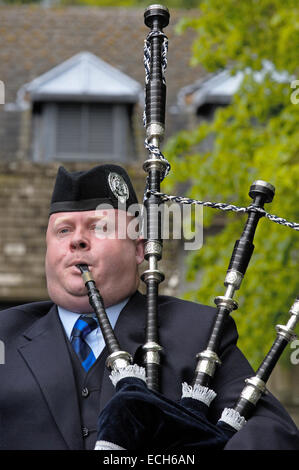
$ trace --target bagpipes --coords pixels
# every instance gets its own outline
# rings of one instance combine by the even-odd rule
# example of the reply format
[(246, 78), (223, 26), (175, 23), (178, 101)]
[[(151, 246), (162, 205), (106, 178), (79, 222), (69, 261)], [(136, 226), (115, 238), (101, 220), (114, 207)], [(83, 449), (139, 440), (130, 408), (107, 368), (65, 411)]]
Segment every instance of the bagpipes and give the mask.
[(244, 426), (253, 413), (260, 398), (265, 393), (267, 380), (286, 346), (295, 336), (294, 329), (299, 319), (299, 296), (289, 310), (290, 318), (286, 325), (276, 325), (277, 335), (268, 353), (254, 376), (245, 380), (245, 385), (233, 408), (224, 409), (217, 424), (210, 423), (207, 416), (210, 405), (216, 395), (211, 386), (215, 374), (221, 363), (218, 353), (226, 318), (239, 304), (233, 299), (235, 291), (240, 288), (254, 249), (253, 241), (259, 220), (264, 216), (273, 221), (298, 230), (299, 225), (266, 213), (263, 205), (271, 202), (276, 189), (269, 183), (258, 180), (251, 185), (249, 195), (252, 199), (250, 206), (242, 211), (249, 214), (240, 238), (236, 241), (224, 281), (226, 289), (224, 295), (214, 298), (217, 310), (213, 327), (206, 349), (197, 355), (197, 364), (192, 384), (182, 384), (182, 397), (177, 403), (159, 393), (160, 359), (162, 348), (159, 343), (158, 320), (158, 296), (159, 284), (165, 277), (158, 267), (158, 262), (162, 256), (162, 233), (159, 205), (168, 200), (190, 204), (196, 203), (227, 210), (237, 210), (236, 206), (230, 206), (217, 203), (207, 203), (165, 195), (160, 192), (160, 184), (171, 168), (159, 148), (164, 135), (166, 91), (165, 72), (167, 61), (167, 38), (162, 30), (169, 24), (169, 13), (167, 8), (160, 5), (151, 5), (145, 11), (144, 17), (145, 23), (151, 30), (146, 39), (144, 51), (146, 101), (145, 106), (146, 147), (150, 154), (144, 165), (147, 178), (144, 203), (147, 220), (147, 233), (145, 243), (145, 258), (148, 262), (148, 268), (140, 277), (146, 285), (147, 311), (146, 340), (143, 349), (144, 367), (132, 363), (132, 356), (121, 349), (106, 314), (101, 296), (86, 265), (78, 265), (88, 292), (90, 303), (97, 316), (109, 354), (106, 362), (116, 392), (99, 415), (97, 443), (94, 450), (125, 450), (129, 451), (191, 449), (223, 449), (229, 439)]

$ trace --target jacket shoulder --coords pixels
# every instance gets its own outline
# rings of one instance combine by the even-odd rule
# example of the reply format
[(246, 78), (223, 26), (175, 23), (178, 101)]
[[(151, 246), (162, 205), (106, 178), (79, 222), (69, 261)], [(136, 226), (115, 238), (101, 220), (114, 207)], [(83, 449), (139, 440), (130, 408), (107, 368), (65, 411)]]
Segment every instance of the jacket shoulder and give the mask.
[[(159, 299), (160, 325), (166, 326), (169, 334), (172, 330), (181, 336), (185, 336), (192, 340), (196, 341), (203, 338), (205, 345), (211, 334), (213, 326), (215, 322), (217, 310), (215, 307), (210, 306), (195, 302), (184, 300), (174, 297), (161, 295)], [(230, 344), (236, 344), (238, 339), (238, 332), (234, 320), (229, 314), (225, 319), (224, 322), (220, 348), (221, 351)]]
[(32, 313), (33, 315), (39, 313), (39, 315), (45, 314), (52, 307), (53, 303), (52, 301), (39, 301), (41, 302), (36, 302), (26, 303), (21, 305), (17, 305), (0, 311), (0, 315), (1, 317), (5, 317), (7, 315), (13, 314), (18, 312), (19, 314), (21, 313), (25, 314)]
[(53, 305), (54, 305), (52, 301), (42, 301), (40, 302), (35, 302), (19, 305), (5, 309), (0, 311), (0, 339), (7, 337), (13, 336), (26, 329), (34, 322), (38, 319), (47, 314)]
[(176, 297), (161, 295), (159, 298), (159, 307), (162, 311), (169, 310), (174, 314), (176, 314), (180, 312), (184, 312), (184, 315), (197, 316), (201, 315), (201, 318), (205, 317), (212, 321), (215, 317), (216, 312), (216, 308), (214, 307), (195, 302), (190, 301), (181, 299)]

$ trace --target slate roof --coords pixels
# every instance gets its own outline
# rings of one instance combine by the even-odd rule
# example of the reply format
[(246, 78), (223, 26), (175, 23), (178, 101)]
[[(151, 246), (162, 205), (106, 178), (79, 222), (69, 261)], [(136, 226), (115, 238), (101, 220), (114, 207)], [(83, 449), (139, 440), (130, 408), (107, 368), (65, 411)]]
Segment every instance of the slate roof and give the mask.
[[(143, 23), (143, 8), (136, 9), (85, 7), (56, 7), (46, 8), (41, 6), (26, 5), (22, 6), (0, 6), (0, 79), (5, 83), (6, 104), (16, 102), (18, 90), (26, 84), (82, 51), (88, 51), (144, 86), (143, 43), (149, 30)], [(173, 109), (177, 99), (177, 94), (180, 89), (200, 78), (202, 70), (189, 67), (190, 53), (193, 34), (189, 31), (181, 37), (175, 33), (174, 28), (180, 18), (186, 14), (191, 15), (193, 10), (171, 10), (170, 24), (165, 30), (169, 39), (168, 66), (166, 73), (167, 87), (167, 110)], [(21, 112), (3, 112), (3, 105), (0, 109), (0, 138), (3, 142), (0, 152), (0, 160), (13, 160), (19, 152), (19, 135), (22, 122)], [(176, 131), (180, 127), (179, 118), (168, 112), (166, 119), (166, 137)]]
[[(143, 41), (149, 30), (143, 23), (143, 9), (68, 7), (45, 8), (31, 5), (29, 6), (0, 6), (1, 19), (0, 28), (0, 76), (6, 85), (7, 101), (13, 101), (17, 90), (24, 84), (80, 52), (89, 51), (139, 82), (144, 84), (143, 49)], [(190, 48), (192, 40), (192, 34), (186, 34), (182, 37), (175, 34), (174, 28), (179, 19), (186, 14), (192, 15), (192, 11), (172, 10), (170, 24), (165, 30), (169, 39), (168, 66), (167, 74), (168, 98), (170, 103), (174, 102), (179, 89), (199, 77), (199, 69), (187, 69), (190, 56)]]
[(141, 84), (131, 78), (127, 75), (103, 61), (93, 54), (88, 52), (81, 52), (51, 69), (23, 87), (24, 94), (29, 93), (31, 99), (35, 101), (79, 100), (90, 101), (101, 101), (135, 103), (144, 98)]
[(184, 109), (188, 108), (191, 112), (195, 113), (200, 107), (206, 104), (230, 104), (233, 95), (238, 91), (245, 76), (245, 73), (251, 74), (256, 82), (260, 82), (264, 79), (266, 74), (269, 72), (273, 80), (282, 83), (291, 83), (292, 77), (286, 72), (278, 72), (270, 61), (264, 59), (263, 64), (263, 68), (259, 71), (253, 71), (249, 68), (244, 71), (240, 71), (232, 75), (228, 69), (223, 70), (217, 73), (209, 74), (193, 83), (182, 88), (178, 94), (178, 104), (180, 109)]

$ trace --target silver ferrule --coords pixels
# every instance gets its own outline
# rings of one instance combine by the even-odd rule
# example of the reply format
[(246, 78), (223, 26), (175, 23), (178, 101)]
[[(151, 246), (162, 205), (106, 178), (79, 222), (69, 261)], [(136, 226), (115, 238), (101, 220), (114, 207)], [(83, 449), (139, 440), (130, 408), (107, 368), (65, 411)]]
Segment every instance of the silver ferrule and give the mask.
[(158, 261), (156, 256), (152, 254), (148, 257), (148, 262), (149, 270), (157, 270), (158, 268)]
[(291, 330), (295, 329), (296, 326), (299, 320), (299, 299), (296, 299), (289, 311), (289, 313), (291, 316), (288, 322), (287, 323), (286, 327)]
[(286, 325), (276, 325), (275, 329), (276, 329), (277, 334), (282, 337), (287, 341), (289, 342), (294, 340), (297, 337), (294, 331)]
[[(162, 243), (159, 241), (150, 241), (152, 240), (145, 242), (144, 249), (144, 256), (145, 258), (149, 257), (150, 260), (153, 256), (156, 259), (161, 259), (162, 255)], [(153, 268), (156, 269), (156, 268), (157, 267)]]
[(146, 128), (146, 136), (149, 142), (157, 147), (159, 147), (160, 143), (163, 139), (165, 130), (163, 125), (160, 123), (150, 123)]
[(162, 174), (165, 170), (165, 166), (166, 168), (167, 163), (165, 162), (159, 157), (153, 154), (152, 153), (152, 157), (145, 161), (143, 165), (143, 167), (144, 171), (148, 172), (156, 170), (156, 171), (160, 171)]
[(290, 329), (294, 329), (296, 326), (299, 320), (299, 317), (296, 315), (291, 315), (291, 316), (288, 322), (287, 323), (286, 327)]
[(232, 295), (229, 296), (232, 297), (233, 297), (234, 291), (239, 289), (241, 285), (244, 275), (240, 272), (236, 270), (232, 269), (230, 270), (228, 270), (225, 278), (224, 285), (231, 288), (232, 291), (233, 289)]
[(289, 312), (291, 316), (293, 316), (297, 317), (297, 322), (299, 318), (299, 299), (296, 299), (296, 300), (292, 306)]
[(132, 364), (133, 360), (131, 355), (128, 352), (124, 351), (117, 351), (108, 356), (106, 360), (106, 365), (110, 370), (119, 371), (119, 370), (124, 368), (131, 364)]
[(276, 325), (275, 329), (276, 327), (277, 334), (285, 339), (289, 342), (292, 341), (297, 338), (297, 336), (294, 331), (295, 328), (299, 320), (299, 299), (296, 299), (296, 300), (292, 306), (289, 311), (290, 315), (291, 315), (286, 325)]
[(153, 4), (151, 5), (145, 9), (145, 12), (157, 9), (161, 9), (167, 11), (165, 12), (169, 12), (168, 8), (166, 6), (159, 4)]
[(147, 365), (148, 364), (154, 363), (159, 365), (160, 363), (160, 353), (163, 349), (158, 343), (154, 342), (148, 342), (142, 346), (142, 350), (143, 349), (145, 353), (144, 357), (144, 361)]
[(266, 387), (265, 382), (256, 376), (250, 378), (245, 380), (246, 384), (241, 393), (240, 397), (245, 399), (250, 402), (256, 405), (256, 404), (262, 395), (266, 391)]
[(219, 296), (215, 298), (214, 301), (218, 308), (219, 307), (223, 307), (229, 310), (230, 312), (237, 309), (238, 307), (238, 303), (234, 300), (231, 298), (227, 296)]
[(224, 295), (225, 298), (232, 299), (234, 295), (236, 289), (235, 289), (234, 285), (228, 284)]
[(270, 183), (263, 180), (256, 180), (251, 184), (253, 185), (257, 185), (262, 186), (266, 188), (271, 190), (274, 194), (275, 192), (275, 187)]
[(221, 364), (221, 362), (217, 354), (213, 351), (207, 349), (207, 350), (204, 351), (197, 354), (196, 357), (198, 361), (196, 369), (196, 373), (200, 373), (198, 372), (204, 373), (212, 377), (213, 377), (215, 372), (216, 366)]
[(147, 282), (149, 280), (154, 280), (160, 283), (161, 282), (165, 279), (163, 272), (158, 269), (158, 261), (157, 256), (151, 253), (147, 258), (148, 260), (148, 269), (141, 274), (141, 279), (143, 282)]
[(147, 282), (149, 280), (154, 280), (160, 283), (161, 282), (165, 279), (164, 273), (157, 269), (149, 269), (145, 271), (144, 272), (141, 276), (141, 279), (143, 282)]

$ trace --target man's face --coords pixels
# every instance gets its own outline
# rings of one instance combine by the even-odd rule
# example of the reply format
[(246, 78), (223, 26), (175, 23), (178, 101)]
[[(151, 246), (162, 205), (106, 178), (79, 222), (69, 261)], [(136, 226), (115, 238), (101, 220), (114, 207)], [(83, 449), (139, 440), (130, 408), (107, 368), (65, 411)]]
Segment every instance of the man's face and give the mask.
[(106, 307), (117, 303), (134, 293), (138, 286), (139, 278), (137, 267), (143, 260), (143, 241), (139, 239), (133, 239), (125, 235), (127, 226), (135, 220), (123, 211), (109, 209), (100, 211), (69, 212), (52, 214), (49, 220), (46, 239), (47, 243), (46, 262), (45, 264), (48, 290), (50, 298), (58, 305), (74, 312), (87, 312), (91, 311), (86, 288), (76, 264), (87, 264), (89, 267)]

